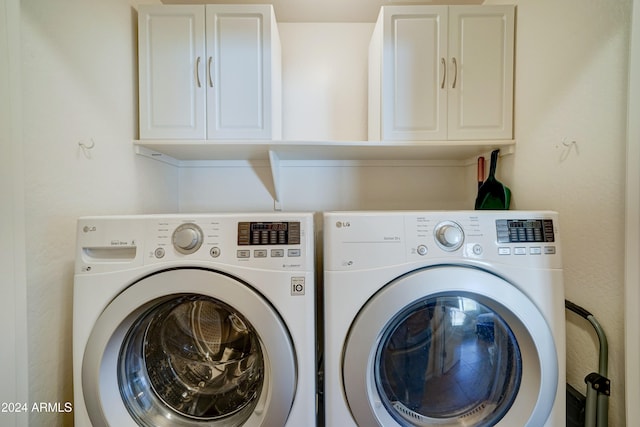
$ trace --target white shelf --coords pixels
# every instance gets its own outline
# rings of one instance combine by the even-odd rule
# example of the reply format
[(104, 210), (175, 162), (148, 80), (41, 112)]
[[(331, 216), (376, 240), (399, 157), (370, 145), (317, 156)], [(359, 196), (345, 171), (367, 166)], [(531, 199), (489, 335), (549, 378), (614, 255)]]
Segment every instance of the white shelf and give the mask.
[(280, 209), (280, 185), (279, 174), (281, 162), (298, 161), (344, 161), (360, 163), (373, 162), (377, 164), (397, 164), (399, 161), (429, 165), (438, 164), (455, 166), (474, 165), (478, 156), (487, 156), (492, 150), (500, 149), (502, 155), (514, 153), (515, 147), (515, 140), (475, 141), (283, 141), (253, 141), (165, 140), (135, 140), (134, 144), (138, 154), (179, 167), (200, 166), (214, 166), (236, 161), (268, 163), (272, 171), (273, 186), (270, 190), (274, 199), (276, 211)]
[(378, 141), (212, 141), (199, 140), (195, 141), (167, 140), (137, 140), (133, 142), (138, 149), (138, 153), (181, 166), (188, 166), (190, 162), (244, 160), (270, 160), (270, 152), (275, 152), (281, 160), (351, 160), (355, 161), (372, 160), (380, 161), (417, 160), (456, 162), (463, 164), (476, 157), (498, 148), (502, 149), (502, 154), (511, 154), (516, 142), (512, 140), (478, 141), (397, 141), (392, 142)]

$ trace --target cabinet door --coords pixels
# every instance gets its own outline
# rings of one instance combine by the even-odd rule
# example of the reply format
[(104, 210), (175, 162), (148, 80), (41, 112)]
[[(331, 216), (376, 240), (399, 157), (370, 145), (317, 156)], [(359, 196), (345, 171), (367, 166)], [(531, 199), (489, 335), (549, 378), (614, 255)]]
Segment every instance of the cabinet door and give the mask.
[(430, 140), (447, 138), (447, 90), (445, 81), (447, 50), (446, 40), (447, 28), (447, 7), (431, 7), (411, 6), (407, 7), (390, 7), (385, 9), (383, 28), (382, 91), (382, 139), (387, 140)]
[(449, 78), (448, 139), (457, 140), (480, 139), (512, 139), (513, 103), (514, 26), (514, 6), (452, 6), (449, 10)]
[(169, 139), (174, 138), (206, 139), (204, 71), (205, 67), (205, 19), (203, 6), (161, 5), (159, 6), (140, 6), (138, 14), (139, 48), (139, 83), (140, 139)]
[(267, 139), (271, 138), (271, 63), (270, 48), (272, 23), (270, 14), (271, 6), (259, 6), (207, 5), (207, 63), (208, 67), (207, 84), (207, 118), (209, 139)]

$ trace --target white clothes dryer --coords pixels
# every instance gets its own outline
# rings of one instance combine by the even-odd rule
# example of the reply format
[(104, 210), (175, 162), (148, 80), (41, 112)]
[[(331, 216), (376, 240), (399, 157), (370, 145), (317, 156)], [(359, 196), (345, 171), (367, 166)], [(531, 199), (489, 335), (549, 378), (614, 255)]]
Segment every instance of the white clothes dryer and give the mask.
[(316, 370), (313, 214), (268, 213), (262, 214), (169, 215), (90, 217), (79, 218), (74, 290), (73, 319), (74, 410), (76, 427), (179, 426), (299, 427), (316, 425)]
[(560, 239), (557, 214), (550, 212), (492, 211), (452, 212), (332, 212), (324, 215), (324, 394), (326, 427), (456, 426), (545, 427), (565, 427), (565, 321)]

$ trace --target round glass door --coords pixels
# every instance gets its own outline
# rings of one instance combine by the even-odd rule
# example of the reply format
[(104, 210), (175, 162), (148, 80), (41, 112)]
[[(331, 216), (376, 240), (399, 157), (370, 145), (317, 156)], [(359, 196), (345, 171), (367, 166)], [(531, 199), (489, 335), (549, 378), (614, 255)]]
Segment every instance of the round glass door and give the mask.
[(513, 332), (499, 314), (471, 298), (451, 296), (430, 296), (413, 303), (391, 320), (382, 335), (375, 362), (375, 380), (377, 389), (387, 410), (402, 424), (417, 425), (432, 425), (444, 420), (465, 418), (472, 425), (495, 425), (510, 408), (520, 385), (522, 369), (521, 353)]
[(265, 368), (264, 358), (255, 329), (243, 315), (221, 301), (201, 295), (187, 294), (175, 298), (152, 307), (130, 329), (123, 343), (118, 372), (118, 381), (121, 395), (130, 413), (140, 425), (152, 425), (151, 420), (161, 418), (168, 408), (183, 418), (183, 425), (194, 424), (204, 421), (224, 421), (226, 425), (241, 425), (249, 417), (256, 405), (262, 388)]
[(439, 266), (414, 271), (387, 284), (364, 305), (352, 324), (345, 343), (342, 368), (344, 391), (351, 412), (358, 425), (394, 427), (453, 426), (470, 427), (529, 425), (544, 425), (551, 412), (558, 389), (558, 358), (552, 334), (544, 318), (533, 302), (513, 284), (489, 272), (464, 266)]
[(294, 347), (286, 325), (273, 306), (249, 285), (227, 274), (199, 268), (185, 268), (162, 271), (145, 277), (130, 285), (110, 302), (94, 324), (85, 349), (82, 366), (82, 390), (88, 415), (94, 427), (238, 427), (280, 426), (285, 424), (294, 401), (297, 378), (297, 367)]

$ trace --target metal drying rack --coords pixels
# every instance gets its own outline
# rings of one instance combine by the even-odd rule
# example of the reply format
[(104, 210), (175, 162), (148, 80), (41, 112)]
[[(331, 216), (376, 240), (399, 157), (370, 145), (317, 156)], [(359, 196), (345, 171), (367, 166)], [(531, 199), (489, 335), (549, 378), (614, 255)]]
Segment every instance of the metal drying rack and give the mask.
[[(610, 393), (610, 380), (607, 376), (608, 364), (608, 344), (606, 336), (603, 329), (593, 315), (585, 309), (570, 301), (565, 300), (565, 308), (588, 320), (595, 330), (599, 341), (599, 363), (598, 372), (594, 372), (589, 374), (584, 378), (587, 385), (586, 397), (584, 400), (584, 427), (606, 427), (608, 424), (608, 408)], [(571, 425), (567, 422), (567, 426)]]

